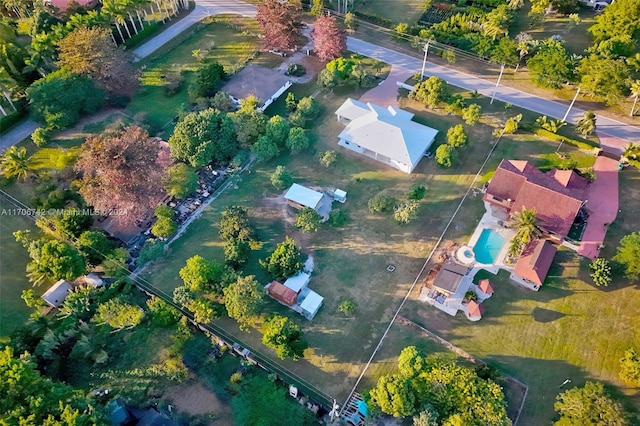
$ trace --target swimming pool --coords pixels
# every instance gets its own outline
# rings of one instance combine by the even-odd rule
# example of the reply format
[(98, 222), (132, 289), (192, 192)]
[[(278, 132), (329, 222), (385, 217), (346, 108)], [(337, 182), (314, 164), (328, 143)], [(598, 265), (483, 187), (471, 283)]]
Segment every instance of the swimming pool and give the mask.
[(504, 237), (497, 232), (489, 229), (483, 229), (481, 234), (473, 249), (475, 256), (477, 262), (484, 264), (494, 264), (495, 260), (501, 249), (505, 241)]

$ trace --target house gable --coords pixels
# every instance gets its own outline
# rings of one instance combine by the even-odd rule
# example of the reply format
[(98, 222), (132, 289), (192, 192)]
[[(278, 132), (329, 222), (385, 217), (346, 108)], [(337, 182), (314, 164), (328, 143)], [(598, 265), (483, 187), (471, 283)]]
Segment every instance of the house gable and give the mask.
[(584, 201), (585, 191), (587, 184), (586, 180), (572, 171), (566, 171), (553, 169), (546, 174), (525, 161), (503, 160), (498, 167), (486, 190), (483, 200), (497, 206), (505, 208), (509, 213), (520, 211), (524, 208), (536, 210), (536, 216), (542, 228), (563, 238), (567, 235)]
[(438, 131), (413, 121), (413, 114), (409, 112), (393, 107), (384, 108), (371, 103), (366, 104), (367, 110), (364, 109), (365, 104), (348, 98), (336, 112), (338, 119), (345, 118), (351, 120), (339, 135), (340, 145), (365, 155), (409, 173), (415, 168), (433, 142)]

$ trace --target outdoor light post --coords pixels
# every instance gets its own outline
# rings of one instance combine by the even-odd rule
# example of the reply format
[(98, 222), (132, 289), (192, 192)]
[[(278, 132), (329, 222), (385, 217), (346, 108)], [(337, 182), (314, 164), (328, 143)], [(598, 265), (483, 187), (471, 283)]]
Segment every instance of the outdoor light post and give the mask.
[(562, 120), (562, 122), (566, 122), (568, 116), (578, 96), (580, 92), (581, 88), (578, 86), (576, 93)]
[(493, 103), (497, 88), (498, 88), (505, 68), (505, 64), (503, 63), (501, 66), (500, 73), (498, 79), (496, 83), (496, 89), (494, 89), (492, 97), (490, 103), (491, 104)]
[(426, 61), (429, 47), (430, 41), (431, 40), (427, 40), (427, 41), (425, 44), (424, 51), (424, 55), (422, 67), (421, 72), (421, 82), (424, 78), (424, 74), (426, 65)]

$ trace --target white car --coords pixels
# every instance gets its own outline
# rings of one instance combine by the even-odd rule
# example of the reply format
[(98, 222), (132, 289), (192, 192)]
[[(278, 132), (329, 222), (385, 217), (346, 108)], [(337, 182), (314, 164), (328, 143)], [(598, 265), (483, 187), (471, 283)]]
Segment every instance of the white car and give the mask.
[(602, 10), (613, 2), (613, 0), (580, 0), (580, 2), (584, 5), (592, 8), (595, 10)]

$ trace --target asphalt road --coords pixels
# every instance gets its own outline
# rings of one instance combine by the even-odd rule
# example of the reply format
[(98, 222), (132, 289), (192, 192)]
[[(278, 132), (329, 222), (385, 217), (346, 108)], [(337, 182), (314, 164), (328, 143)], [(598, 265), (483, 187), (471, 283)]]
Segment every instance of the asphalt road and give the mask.
[[(568, 108), (568, 104), (547, 100), (509, 87), (501, 86), (496, 89), (495, 82), (487, 81), (459, 71), (440, 66), (428, 62), (424, 73), (429, 76), (438, 76), (452, 85), (468, 90), (476, 90), (483, 95), (491, 97), (495, 90), (495, 98), (504, 102), (555, 118), (562, 119)], [(349, 36), (347, 46), (349, 50), (384, 61), (396, 67), (404, 68), (412, 73), (420, 72), (422, 65), (422, 60), (401, 53), (354, 38)], [(597, 119), (598, 132), (630, 142), (640, 142), (640, 128), (636, 127), (599, 115)], [(577, 108), (573, 108), (567, 119), (568, 122), (575, 123), (582, 117), (585, 111)]]
[[(476, 90), (487, 97), (494, 95), (496, 99), (554, 118), (563, 118), (569, 105), (548, 100), (505, 86), (495, 87), (495, 82), (484, 80), (459, 71), (428, 63), (425, 74), (438, 76), (453, 85), (468, 90)], [(191, 13), (158, 35), (134, 50), (135, 57), (139, 60), (151, 54), (170, 40), (207, 16), (219, 14), (236, 14), (255, 18), (256, 10), (255, 6), (235, 0), (197, 0), (196, 6)], [(349, 50), (382, 60), (396, 67), (404, 69), (411, 73), (420, 71), (422, 64), (420, 59), (357, 39), (349, 37), (347, 45)], [(616, 120), (598, 115), (597, 120), (598, 132), (629, 142), (640, 142), (640, 128), (623, 123)], [(27, 120), (2, 137), (0, 141), (0, 153), (29, 135), (38, 126), (33, 120)], [(584, 111), (574, 107), (566, 120), (575, 124), (582, 116)]]

